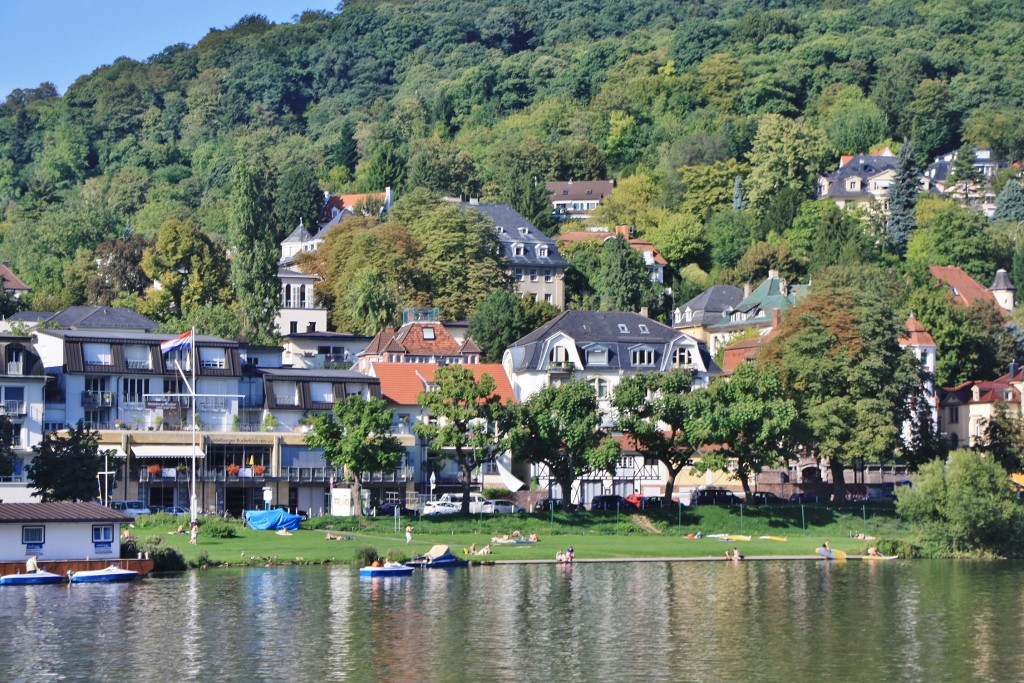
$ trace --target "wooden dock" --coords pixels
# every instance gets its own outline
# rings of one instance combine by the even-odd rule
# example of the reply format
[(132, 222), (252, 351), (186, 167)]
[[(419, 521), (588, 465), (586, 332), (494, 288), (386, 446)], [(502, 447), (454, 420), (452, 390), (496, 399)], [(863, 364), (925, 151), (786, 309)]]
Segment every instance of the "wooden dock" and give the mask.
[[(716, 562), (731, 561), (722, 556), (701, 556), (697, 557), (634, 557), (612, 558), (584, 558), (576, 557), (570, 564), (630, 563), (664, 563), (687, 562)], [(828, 560), (816, 554), (814, 555), (786, 555), (746, 556), (739, 562), (764, 561), (819, 561), (840, 562), (844, 560)], [(528, 565), (567, 564), (553, 559), (525, 559), (521, 560), (494, 560), (472, 561), (472, 564), (485, 565)], [(866, 556), (860, 555), (848, 555), (845, 560), (864, 560)]]
[[(101, 570), (112, 564), (119, 566), (124, 569), (133, 570), (145, 575), (153, 571), (154, 563), (153, 559), (119, 558), (107, 558), (103, 559), (77, 560), (56, 560), (38, 559), (38, 568), (56, 574), (66, 575), (67, 571), (75, 572), (89, 570)], [(26, 566), (24, 561), (18, 562), (0, 562), (0, 575), (16, 574), (25, 572)]]

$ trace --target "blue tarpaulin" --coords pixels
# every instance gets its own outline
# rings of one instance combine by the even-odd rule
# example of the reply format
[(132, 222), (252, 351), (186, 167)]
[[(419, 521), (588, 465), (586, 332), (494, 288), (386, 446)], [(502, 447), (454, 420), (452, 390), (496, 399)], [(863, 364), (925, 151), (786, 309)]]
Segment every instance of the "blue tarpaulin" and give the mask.
[(273, 509), (271, 510), (249, 510), (244, 512), (244, 517), (251, 529), (258, 530), (279, 530), (283, 529), (293, 531), (299, 529), (300, 522), (302, 518), (298, 515), (292, 514), (280, 509)]

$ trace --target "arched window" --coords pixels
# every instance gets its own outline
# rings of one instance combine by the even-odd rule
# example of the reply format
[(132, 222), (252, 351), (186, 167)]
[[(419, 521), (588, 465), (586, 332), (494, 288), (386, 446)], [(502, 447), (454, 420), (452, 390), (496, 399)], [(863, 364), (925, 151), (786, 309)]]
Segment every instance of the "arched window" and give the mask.
[(291, 307), (291, 284), (286, 284), (284, 288), (283, 295), (283, 303), (282, 301), (284, 307)]
[(600, 378), (595, 378), (592, 383), (597, 397), (600, 401), (609, 398), (609, 384), (607, 380)]

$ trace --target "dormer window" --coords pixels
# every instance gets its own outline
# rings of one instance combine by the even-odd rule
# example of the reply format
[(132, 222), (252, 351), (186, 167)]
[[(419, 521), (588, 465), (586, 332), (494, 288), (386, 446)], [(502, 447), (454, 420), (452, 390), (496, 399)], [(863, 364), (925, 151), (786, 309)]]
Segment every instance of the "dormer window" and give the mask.
[(619, 332), (623, 334), (628, 334), (629, 332), (627, 325), (623, 324), (619, 324), (618, 327)]
[(649, 333), (648, 326), (645, 324), (640, 324), (639, 326), (639, 330), (641, 334), (647, 334)]
[(608, 350), (605, 348), (597, 348), (595, 349), (588, 350), (587, 355), (587, 361), (588, 365), (607, 365), (608, 361)]
[(537, 245), (537, 256), (541, 258), (548, 258), (548, 245)]
[(654, 366), (655, 362), (655, 354), (652, 348), (639, 348), (632, 351), (631, 356), (632, 364), (636, 367)]
[(102, 343), (85, 343), (82, 345), (83, 351), (84, 361), (86, 365), (96, 365), (107, 366), (112, 365), (110, 344)]
[(562, 195), (568, 195), (568, 189), (563, 189), (561, 192)]
[(430, 327), (423, 327), (423, 338), (426, 340), (435, 340), (435, 332), (434, 328)]
[(673, 367), (678, 368), (693, 366), (693, 357), (691, 349), (684, 347), (677, 347), (673, 353)]
[(527, 235), (529, 231), (527, 227), (519, 227), (518, 230), (521, 235)]
[(567, 349), (562, 346), (554, 346), (549, 353), (549, 364), (560, 366), (566, 366), (570, 363), (568, 356)]
[(591, 195), (593, 191), (590, 189), (589, 189), (585, 191), (587, 195)]
[(503, 226), (497, 226), (496, 229), (497, 233), (500, 234), (504, 234), (505, 232), (505, 230)]
[(525, 254), (525, 246), (521, 243), (515, 243), (512, 248), (513, 256), (518, 257), (523, 257)]

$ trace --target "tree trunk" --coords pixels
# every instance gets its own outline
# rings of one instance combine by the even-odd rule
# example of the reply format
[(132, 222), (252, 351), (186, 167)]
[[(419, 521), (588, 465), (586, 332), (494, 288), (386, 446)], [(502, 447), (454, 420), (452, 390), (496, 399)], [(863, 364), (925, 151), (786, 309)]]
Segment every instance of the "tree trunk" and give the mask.
[(844, 470), (845, 469), (843, 462), (833, 459), (829, 461), (829, 465), (833, 481), (833, 500), (840, 501), (844, 501), (846, 497)]
[(463, 515), (470, 515), (470, 509), (471, 470), (469, 461), (465, 458), (461, 447), (456, 447), (456, 459), (459, 465), (462, 476), (462, 507), (461, 511)]
[[(561, 489), (561, 493), (564, 507), (572, 504), (572, 488), (573, 478), (556, 478)], [(580, 507), (584, 505), (584, 501), (580, 500), (579, 503)]]
[(681, 466), (675, 469), (666, 462), (662, 462), (665, 464), (667, 471), (667, 476), (665, 490), (665, 497), (670, 500), (672, 500), (673, 489), (675, 481), (677, 477), (684, 467)]
[(749, 481), (749, 475), (748, 468), (744, 462), (740, 461), (737, 468), (737, 475), (740, 481), (744, 493), (745, 499), (749, 499), (751, 493)]
[(349, 470), (352, 476), (352, 490), (354, 502), (354, 516), (362, 516), (361, 483), (358, 473), (353, 472)]

